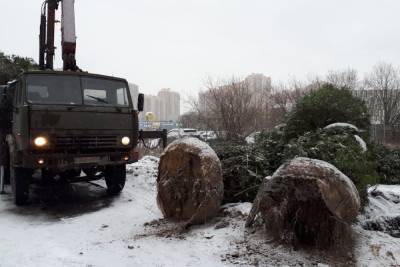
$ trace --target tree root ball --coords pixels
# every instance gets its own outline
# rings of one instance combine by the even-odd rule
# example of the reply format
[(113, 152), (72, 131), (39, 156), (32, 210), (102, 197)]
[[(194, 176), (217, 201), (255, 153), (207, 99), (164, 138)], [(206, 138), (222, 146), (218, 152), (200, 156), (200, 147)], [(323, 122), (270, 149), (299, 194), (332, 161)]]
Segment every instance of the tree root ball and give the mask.
[(259, 213), (267, 228), (277, 239), (294, 244), (302, 243), (308, 245), (326, 247), (339, 243), (351, 235), (350, 225), (357, 217), (360, 207), (360, 199), (357, 189), (350, 179), (331, 164), (323, 161), (298, 157), (283, 165), (271, 177), (267, 177), (260, 188), (245, 226), (250, 226)]
[(223, 182), (221, 164), (219, 159), (214, 151), (205, 143), (195, 138), (186, 137), (182, 139), (176, 140), (167, 147), (161, 156), (159, 166), (159, 171), (157, 181), (157, 187), (158, 191), (157, 200), (158, 205), (165, 218), (186, 222), (188, 225), (201, 224), (214, 217), (219, 211), (223, 198)]

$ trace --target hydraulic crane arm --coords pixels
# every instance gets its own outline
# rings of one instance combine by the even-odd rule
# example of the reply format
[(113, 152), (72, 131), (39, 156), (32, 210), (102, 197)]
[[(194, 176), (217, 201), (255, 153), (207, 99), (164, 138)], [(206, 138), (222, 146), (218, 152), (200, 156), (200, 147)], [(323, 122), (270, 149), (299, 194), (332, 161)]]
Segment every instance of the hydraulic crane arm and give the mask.
[(79, 69), (76, 64), (75, 53), (76, 55), (76, 45), (75, 22), (75, 15), (74, 4), (75, 0), (47, 0), (43, 3), (42, 10), (40, 32), (39, 64), (41, 69), (54, 69), (54, 56), (55, 52), (54, 41), (54, 26), (56, 22), (55, 15), (61, 1), (62, 15), (61, 25), (62, 33), (62, 48), (63, 70), (78, 71)]
[(74, 4), (75, 0), (62, 0), (62, 57), (64, 62), (63, 67), (64, 70), (70, 70), (75, 71), (79, 69), (76, 64), (76, 60), (75, 56), (76, 52), (76, 45), (75, 22), (75, 15)]

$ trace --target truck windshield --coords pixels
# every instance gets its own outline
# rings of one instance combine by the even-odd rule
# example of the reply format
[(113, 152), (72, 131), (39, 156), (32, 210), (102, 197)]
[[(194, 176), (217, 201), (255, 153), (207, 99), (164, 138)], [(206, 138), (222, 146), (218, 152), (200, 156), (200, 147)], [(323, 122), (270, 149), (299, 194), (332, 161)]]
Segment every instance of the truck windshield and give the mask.
[(80, 86), (80, 81), (79, 77), (75, 76), (51, 75), (28, 75), (26, 81), (26, 85), (27, 91), (26, 93), (28, 102), (36, 104), (59, 104), (78, 105), (82, 105), (82, 94)]
[(67, 75), (44, 75), (28, 75), (26, 80), (27, 96), (27, 102), (35, 104), (55, 104), (78, 105), (111, 106), (129, 106), (127, 90), (125, 83), (117, 80), (109, 80), (102, 78), (83, 77)]
[(95, 78), (83, 77), (82, 81), (84, 100), (84, 105), (99, 105), (122, 106), (128, 106), (129, 102), (128, 101), (127, 89), (125, 83), (118, 81)]

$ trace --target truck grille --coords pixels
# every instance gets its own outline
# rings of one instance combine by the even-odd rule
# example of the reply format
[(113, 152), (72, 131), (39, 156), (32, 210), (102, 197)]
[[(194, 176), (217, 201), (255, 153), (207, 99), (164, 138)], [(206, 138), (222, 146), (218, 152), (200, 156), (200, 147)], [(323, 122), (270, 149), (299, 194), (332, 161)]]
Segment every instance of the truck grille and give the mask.
[(53, 138), (54, 142), (54, 145), (56, 149), (100, 149), (115, 148), (118, 144), (118, 140), (117, 136), (113, 136), (108, 136), (57, 136)]

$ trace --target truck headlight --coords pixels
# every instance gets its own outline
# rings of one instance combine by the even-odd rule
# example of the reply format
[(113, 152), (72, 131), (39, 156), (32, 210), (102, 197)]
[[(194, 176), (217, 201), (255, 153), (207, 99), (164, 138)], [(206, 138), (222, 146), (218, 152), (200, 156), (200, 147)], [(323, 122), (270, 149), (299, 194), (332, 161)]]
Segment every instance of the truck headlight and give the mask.
[(34, 142), (35, 146), (39, 147), (43, 147), (47, 145), (48, 143), (48, 142), (47, 138), (40, 136), (38, 138), (37, 136), (34, 140)]
[(125, 138), (124, 136), (121, 140), (121, 143), (126, 146), (130, 144), (130, 138), (125, 136)]

